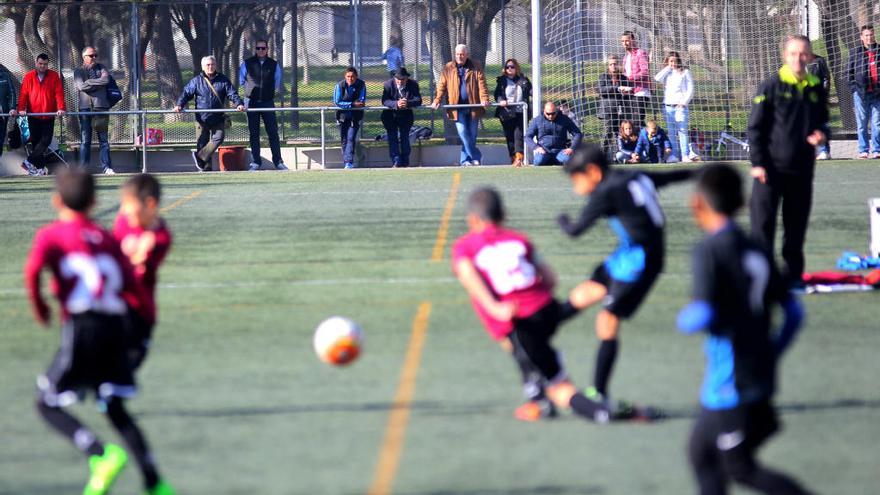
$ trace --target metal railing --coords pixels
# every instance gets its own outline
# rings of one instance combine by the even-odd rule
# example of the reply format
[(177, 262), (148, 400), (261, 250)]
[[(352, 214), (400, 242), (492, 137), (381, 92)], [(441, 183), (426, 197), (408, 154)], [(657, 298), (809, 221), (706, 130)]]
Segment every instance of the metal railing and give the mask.
[[(141, 159), (141, 169), (143, 173), (148, 172), (147, 161), (147, 115), (182, 114), (226, 113), (270, 112), (320, 112), (321, 136), (321, 163), (323, 167), (326, 162), (326, 149), (327, 145), (326, 126), (326, 113), (330, 111), (335, 112), (342, 109), (334, 106), (304, 107), (247, 108), (241, 112), (234, 108), (212, 109), (182, 109), (179, 113), (173, 109), (109, 110), (103, 111), (77, 111), (65, 112), (60, 115), (56, 113), (32, 113), (20, 114), (16, 116), (39, 117), (61, 117), (63, 127), (63, 118), (67, 117), (111, 115), (139, 115), (139, 128), (134, 137), (132, 144), (134, 150), (142, 146)], [(528, 127), (528, 111), (526, 102), (520, 102), (507, 105), (511, 107), (522, 106), (523, 133)], [(460, 104), (456, 105), (441, 105), (437, 110), (472, 108), (487, 108), (481, 104)], [(364, 107), (341, 110), (364, 111), (382, 111), (391, 109), (384, 106), (368, 106)], [(410, 109), (414, 111), (421, 109), (433, 110), (429, 105)], [(528, 165), (528, 153), (524, 153), (524, 163)], [(496, 103), (491, 103), (488, 108), (501, 106)], [(141, 145), (136, 144), (138, 134), (141, 138)]]

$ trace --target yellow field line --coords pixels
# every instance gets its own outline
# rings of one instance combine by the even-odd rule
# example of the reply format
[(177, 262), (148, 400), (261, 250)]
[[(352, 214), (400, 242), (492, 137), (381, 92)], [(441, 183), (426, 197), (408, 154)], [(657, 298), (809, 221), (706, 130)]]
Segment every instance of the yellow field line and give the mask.
[(169, 205), (161, 209), (159, 213), (164, 214), (185, 203), (201, 195), (203, 191), (195, 191), (189, 195), (180, 199)]
[(452, 186), (451, 186), (445, 209), (438, 228), (435, 244), (433, 248), (431, 259), (432, 262), (438, 262), (442, 260), (447, 238), (449, 223), (455, 204), (458, 190), (461, 179), (461, 172), (456, 172), (453, 176)]
[(430, 302), (422, 302), (413, 321), (411, 336), (408, 347), (392, 409), (387, 424), (381, 449), (372, 484), (367, 495), (387, 495), (391, 493), (393, 484), (401, 457), (407, 425), (410, 414), (410, 408), (415, 389), (415, 385), (422, 351), (428, 328), (428, 322), (432, 306)]

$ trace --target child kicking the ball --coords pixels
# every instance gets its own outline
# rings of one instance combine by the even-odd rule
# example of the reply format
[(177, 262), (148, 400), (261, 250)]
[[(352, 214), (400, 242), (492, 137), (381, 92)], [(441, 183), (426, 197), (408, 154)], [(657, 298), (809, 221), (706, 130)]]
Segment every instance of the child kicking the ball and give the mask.
[[(576, 237), (587, 231), (600, 218), (605, 217), (619, 240), (618, 248), (595, 269), (590, 279), (581, 283), (571, 291), (568, 301), (562, 305), (563, 317), (569, 317), (581, 310), (599, 303), (603, 305), (595, 320), (595, 332), (600, 342), (596, 359), (593, 385), (587, 389), (586, 396), (612, 407), (608, 392), (608, 385), (618, 350), (618, 337), (621, 321), (629, 318), (636, 312), (654, 284), (663, 267), (665, 253), (664, 230), (665, 219), (655, 188), (693, 177), (693, 170), (646, 172), (633, 169), (617, 170), (610, 167), (605, 154), (598, 146), (584, 143), (563, 167), (570, 179), (575, 193), (589, 198), (578, 219), (573, 222), (566, 213), (559, 216), (558, 223), (567, 236)], [(621, 408), (631, 410), (631, 405), (620, 402)]]
[(611, 419), (608, 410), (600, 403), (590, 400), (578, 391), (569, 379), (557, 352), (550, 343), (560, 321), (560, 307), (551, 294), (556, 278), (550, 268), (538, 258), (527, 236), (503, 226), (504, 212), (500, 195), (492, 188), (480, 188), (469, 196), (467, 219), (469, 233), (458, 239), (453, 246), (452, 263), (453, 271), (471, 298), (475, 311), (490, 335), (512, 353), (522, 373), (527, 402), (516, 410), (515, 417), (524, 420), (536, 420), (553, 414), (554, 409), (549, 403), (564, 409), (571, 408), (575, 413), (595, 422), (606, 422)]
[(157, 178), (148, 174), (138, 174), (129, 179), (121, 188), (120, 209), (113, 228), (113, 235), (133, 267), (137, 283), (142, 287), (144, 300), (139, 311), (130, 311), (129, 318), (131, 336), (129, 355), (132, 365), (135, 370), (142, 364), (148, 351), (157, 315), (155, 292), (158, 279), (158, 268), (171, 248), (172, 236), (164, 221), (159, 214), (161, 188)]
[(132, 397), (136, 391), (132, 369), (127, 358), (124, 318), (127, 308), (123, 292), (141, 293), (141, 288), (135, 283), (133, 270), (111, 235), (88, 217), (94, 203), (95, 185), (91, 175), (77, 170), (61, 170), (56, 179), (56, 191), (52, 197), (52, 204), (58, 212), (58, 220), (42, 228), (36, 233), (24, 270), (25, 285), (37, 321), (44, 326), (50, 323), (50, 310), (41, 293), (41, 271), (48, 268), (53, 278), (53, 289), (61, 306), (62, 343), (49, 369), (38, 378), (37, 411), (47, 424), (69, 440), (89, 458), (90, 476), (83, 495), (106, 494), (127, 461), (126, 451), (120, 446), (100, 442), (95, 434), (65, 409), (90, 391), (104, 403), (103, 410), (112, 425), (123, 438), (140, 467), (147, 495), (173, 495), (173, 489), (161, 479), (153, 457), (142, 433), (125, 407), (124, 399)]
[[(693, 217), (706, 236), (693, 250), (693, 301), (679, 313), (678, 328), (688, 335), (702, 330), (707, 333), (705, 348), (707, 367), (700, 398), (702, 409), (690, 436), (689, 455), (701, 495), (725, 494), (730, 480), (762, 493), (775, 494), (800, 494), (808, 493), (789, 477), (761, 466), (755, 458), (755, 451), (779, 428), (775, 410), (771, 402), (774, 393), (778, 361), (795, 336), (802, 320), (803, 310), (798, 302), (787, 290), (768, 253), (745, 235), (731, 218), (743, 204), (742, 182), (737, 171), (725, 163), (705, 167), (690, 203)], [(771, 332), (771, 307), (777, 304), (784, 308), (785, 320), (779, 332)]]

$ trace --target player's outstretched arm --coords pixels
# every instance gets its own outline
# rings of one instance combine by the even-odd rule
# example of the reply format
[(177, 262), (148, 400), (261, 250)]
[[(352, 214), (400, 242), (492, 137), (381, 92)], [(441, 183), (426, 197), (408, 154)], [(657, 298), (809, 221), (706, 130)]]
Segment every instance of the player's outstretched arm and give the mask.
[(472, 298), (494, 318), (500, 321), (510, 321), (515, 314), (516, 310), (515, 304), (508, 302), (502, 302), (497, 300), (486, 285), (473, 263), (468, 259), (461, 259), (455, 263), (455, 271), (458, 279), (469, 295)]

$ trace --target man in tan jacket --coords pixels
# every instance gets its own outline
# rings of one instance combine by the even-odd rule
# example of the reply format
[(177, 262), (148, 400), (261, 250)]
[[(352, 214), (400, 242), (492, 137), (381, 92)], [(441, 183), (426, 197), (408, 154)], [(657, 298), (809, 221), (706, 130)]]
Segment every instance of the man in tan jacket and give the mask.
[(459, 136), (462, 142), (460, 161), (461, 166), (479, 166), (482, 155), (476, 144), (478, 128), (478, 121), (485, 113), (485, 108), (489, 106), (490, 102), (483, 69), (478, 63), (468, 57), (468, 50), (466, 45), (460, 44), (455, 47), (455, 60), (446, 64), (441, 74), (435, 98), (431, 106), (434, 110), (440, 107), (442, 98), (446, 97), (449, 105), (480, 103), (482, 107), (459, 109), (447, 109), (447, 117), (454, 122)]

